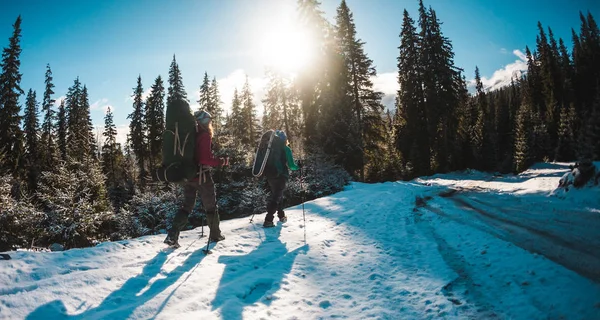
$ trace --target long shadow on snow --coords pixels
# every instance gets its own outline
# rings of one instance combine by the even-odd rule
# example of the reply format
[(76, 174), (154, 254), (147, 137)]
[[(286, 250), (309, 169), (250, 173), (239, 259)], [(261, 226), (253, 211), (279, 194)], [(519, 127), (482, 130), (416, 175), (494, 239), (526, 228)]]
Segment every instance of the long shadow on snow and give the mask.
[(308, 245), (304, 245), (290, 252), (284, 243), (283, 244), (279, 238), (282, 227), (280, 223), (277, 227), (264, 230), (265, 238), (256, 249), (245, 255), (220, 256), (218, 262), (226, 265), (212, 305), (213, 310), (220, 308), (222, 318), (228, 320), (241, 320), (244, 307), (254, 304), (260, 301), (266, 305), (271, 303), (272, 295), (280, 289), (282, 281), (286, 275), (290, 273), (296, 257), (300, 253), (306, 253), (309, 249)]
[(145, 265), (141, 273), (134, 277), (127, 280), (118, 290), (114, 291), (105, 298), (99, 306), (87, 310), (82, 313), (74, 315), (70, 315), (66, 314), (66, 308), (62, 300), (55, 300), (39, 307), (27, 316), (27, 320), (45, 319), (125, 319), (131, 316), (136, 309), (162, 292), (170, 286), (179, 280), (182, 275), (191, 270), (201, 262), (206, 255), (199, 249), (191, 254), (183, 263), (167, 274), (165, 278), (159, 279), (152, 283), (148, 289), (141, 294), (138, 293), (148, 286), (149, 281), (159, 274), (163, 265), (168, 259), (168, 253), (164, 251), (157, 252), (159, 253)]

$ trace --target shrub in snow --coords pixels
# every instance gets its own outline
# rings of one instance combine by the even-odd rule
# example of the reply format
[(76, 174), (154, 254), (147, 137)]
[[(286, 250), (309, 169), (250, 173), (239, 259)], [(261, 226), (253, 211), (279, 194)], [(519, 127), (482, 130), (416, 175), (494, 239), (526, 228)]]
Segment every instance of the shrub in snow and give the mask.
[(131, 200), (117, 215), (117, 220), (119, 221), (120, 229), (124, 236), (137, 237), (142, 235), (157, 234), (162, 230), (167, 228), (167, 222), (171, 221), (173, 216), (179, 209), (182, 197), (182, 192), (180, 187), (175, 184), (169, 184), (162, 189), (156, 190), (149, 190), (135, 194)]
[(295, 187), (305, 195), (305, 200), (317, 198), (329, 195), (343, 190), (344, 186), (348, 184), (351, 178), (349, 174), (341, 167), (328, 160), (322, 155), (310, 155), (305, 161), (302, 171), (303, 177), (303, 184), (300, 189), (300, 177), (297, 175), (293, 176), (296, 181), (292, 181), (291, 185), (292, 187), (291, 191), (294, 191)]
[(111, 230), (106, 230), (106, 226), (115, 227), (114, 215), (106, 198), (106, 192), (104, 188), (104, 177), (97, 164), (91, 161), (84, 163), (70, 160), (67, 164), (59, 166), (54, 172), (42, 172), (37, 195), (46, 211), (47, 218), (44, 224), (44, 230), (43, 243), (61, 243), (67, 248), (90, 246), (99, 241), (107, 240)]
[(39, 237), (41, 233), (39, 226), (45, 219), (44, 213), (36, 209), (27, 198), (22, 198), (17, 201), (11, 195), (12, 183), (12, 178), (5, 176), (0, 176), (0, 251), (6, 251), (21, 248), (28, 247), (32, 240)]

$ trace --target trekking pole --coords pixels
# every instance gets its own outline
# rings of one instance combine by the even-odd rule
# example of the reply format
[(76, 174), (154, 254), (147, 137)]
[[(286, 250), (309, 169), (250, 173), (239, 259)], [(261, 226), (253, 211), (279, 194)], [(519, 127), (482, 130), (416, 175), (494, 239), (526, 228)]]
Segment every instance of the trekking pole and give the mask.
[[(203, 250), (203, 253), (208, 254), (206, 255), (213, 253), (209, 250), (209, 246), (211, 241), (210, 235), (206, 238), (208, 238), (206, 248), (207, 249)], [(210, 225), (209, 228), (209, 230), (213, 230), (213, 225)], [(213, 217), (213, 224), (214, 224), (215, 218), (217, 217)], [(217, 215), (219, 214), (215, 211), (215, 215)], [(215, 210), (219, 210), (217, 209), (216, 209)]]
[(202, 218), (201, 227), (201, 233), (200, 238), (204, 237), (204, 233), (203, 229), (206, 218), (205, 214)]
[(304, 160), (300, 169), (300, 179), (301, 195), (302, 209), (303, 213), (304, 227), (304, 242), (306, 245), (306, 222), (304, 204), (304, 198), (303, 179), (303, 172)]

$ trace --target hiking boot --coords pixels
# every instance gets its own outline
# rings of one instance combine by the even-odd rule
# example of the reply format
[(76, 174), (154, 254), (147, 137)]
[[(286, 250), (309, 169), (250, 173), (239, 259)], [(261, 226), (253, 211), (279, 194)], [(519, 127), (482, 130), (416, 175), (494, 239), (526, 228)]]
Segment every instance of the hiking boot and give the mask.
[(219, 235), (218, 237), (212, 237), (211, 235), (210, 240), (211, 242), (215, 242), (215, 243), (226, 239), (225, 238), (223, 235)]
[(178, 235), (174, 233), (169, 233), (164, 241), (164, 243), (171, 247), (177, 248), (181, 246), (179, 244), (178, 241)]
[(275, 227), (274, 223), (272, 222), (274, 221), (266, 221), (263, 223), (263, 227), (266, 228)]
[(283, 215), (285, 216), (282, 216), (278, 217), (280, 222), (284, 223), (287, 222), (287, 216)]

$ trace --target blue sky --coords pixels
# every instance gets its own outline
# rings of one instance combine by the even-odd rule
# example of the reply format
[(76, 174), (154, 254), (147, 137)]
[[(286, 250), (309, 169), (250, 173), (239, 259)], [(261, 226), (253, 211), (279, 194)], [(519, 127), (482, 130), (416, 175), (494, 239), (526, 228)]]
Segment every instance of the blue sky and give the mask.
[[(189, 98), (193, 102), (205, 71), (219, 80), (225, 106), (229, 106), (233, 88), (240, 85), (247, 73), (257, 99), (263, 95), (265, 58), (260, 52), (263, 35), (277, 29), (294, 11), (296, 0), (145, 0), (59, 1), (31, 0), (17, 1), (1, 0), (2, 4), (0, 15), (0, 47), (7, 46), (16, 16), (22, 15), (22, 89), (35, 89), (41, 99), (45, 65), (50, 62), (54, 76), (56, 98), (64, 95), (77, 76), (88, 86), (94, 124), (103, 124), (104, 109), (109, 105), (113, 108), (117, 125), (126, 127), (133, 103), (128, 99), (139, 73), (142, 77), (144, 89), (148, 89), (158, 74), (166, 77), (173, 54), (177, 56)], [(593, 0), (503, 1), (449, 0), (427, 0), (424, 5), (432, 6), (443, 23), (442, 31), (453, 42), (456, 65), (464, 69), (468, 79), (472, 79), (475, 65), (479, 66), (483, 77), (496, 79), (524, 66), (514, 50), (524, 51), (526, 45), (534, 47), (538, 20), (552, 28), (557, 38), (562, 37), (570, 46), (572, 28), (579, 29), (579, 10), (591, 12), (596, 19), (600, 19), (600, 3)], [(394, 90), (397, 51), (404, 7), (417, 20), (417, 0), (346, 0), (354, 15), (359, 37), (366, 42), (365, 48), (381, 76), (374, 83), (390, 97)], [(322, 0), (322, 8), (331, 22), (334, 18), (338, 0)]]

